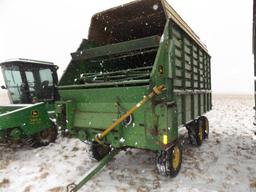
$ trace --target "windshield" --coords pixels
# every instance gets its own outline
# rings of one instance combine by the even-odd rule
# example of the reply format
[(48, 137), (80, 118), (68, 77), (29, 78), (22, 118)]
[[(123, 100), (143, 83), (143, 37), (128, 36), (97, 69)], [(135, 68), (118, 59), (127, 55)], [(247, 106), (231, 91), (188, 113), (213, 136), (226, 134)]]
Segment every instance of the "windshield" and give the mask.
[(53, 77), (51, 69), (44, 67), (32, 66), (23, 66), (21, 67), (12, 65), (14, 66), (8, 66), (3, 67), (3, 73), (5, 77), (6, 86), (9, 92), (13, 104), (22, 103), (33, 103), (37, 102), (50, 100), (54, 100), (54, 86)]
[(13, 67), (12, 69), (8, 69), (4, 70), (4, 73), (6, 81), (6, 85), (9, 91), (11, 97), (13, 101), (14, 104), (19, 103), (26, 98), (25, 93), (22, 93), (22, 88), (21, 90), (22, 84), (22, 80), (20, 70), (19, 72), (18, 67)]

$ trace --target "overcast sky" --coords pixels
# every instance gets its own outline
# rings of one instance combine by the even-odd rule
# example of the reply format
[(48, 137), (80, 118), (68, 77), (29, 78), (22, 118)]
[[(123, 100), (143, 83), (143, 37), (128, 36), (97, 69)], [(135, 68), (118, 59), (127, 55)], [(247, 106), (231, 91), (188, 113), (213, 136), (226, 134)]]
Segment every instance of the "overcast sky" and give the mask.
[[(95, 13), (130, 1), (128, 0), (97, 0), (91, 1), (79, 0), (0, 0), (0, 61), (4, 61), (11, 58), (24, 58), (40, 60), (51, 61), (60, 67), (59, 74), (61, 74), (68, 64), (71, 58), (70, 53), (76, 51), (82, 39), (87, 37), (91, 16)], [(212, 58), (212, 84), (213, 92), (218, 93), (248, 93), (253, 94), (253, 67), (252, 44), (252, 0), (167, 0), (191, 27), (207, 46)]]

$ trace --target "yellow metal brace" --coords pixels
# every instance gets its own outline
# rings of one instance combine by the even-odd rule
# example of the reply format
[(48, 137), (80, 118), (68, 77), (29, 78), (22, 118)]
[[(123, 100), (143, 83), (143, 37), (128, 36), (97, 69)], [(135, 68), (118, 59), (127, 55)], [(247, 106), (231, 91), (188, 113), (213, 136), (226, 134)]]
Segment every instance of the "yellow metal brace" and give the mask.
[(110, 132), (123, 121), (132, 114), (139, 108), (142, 106), (149, 100), (156, 95), (158, 95), (164, 91), (165, 89), (164, 85), (160, 85), (153, 88), (153, 90), (149, 95), (145, 96), (144, 97), (141, 101), (134, 106), (128, 111), (124, 114), (118, 119), (109, 127), (103, 131), (104, 132), (98, 134), (95, 136), (95, 140), (100, 144), (104, 144), (103, 143), (101, 140)]

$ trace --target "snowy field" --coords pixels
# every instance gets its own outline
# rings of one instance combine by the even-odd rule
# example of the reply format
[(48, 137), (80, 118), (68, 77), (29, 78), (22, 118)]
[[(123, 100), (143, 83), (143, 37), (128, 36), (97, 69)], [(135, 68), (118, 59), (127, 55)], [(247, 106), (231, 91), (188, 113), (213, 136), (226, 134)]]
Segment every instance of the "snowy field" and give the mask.
[[(211, 192), (215, 191), (222, 192), (230, 191), (235, 192), (245, 192), (256, 191), (256, 137), (253, 132), (255, 129), (253, 125), (253, 117), (254, 113), (252, 108), (254, 103), (252, 96), (231, 96), (219, 95), (213, 97), (213, 110), (207, 114), (210, 124), (210, 138), (199, 148), (190, 146), (186, 139), (184, 144), (182, 168), (178, 176), (172, 179), (159, 176), (156, 172), (154, 164), (154, 153), (147, 151), (133, 149), (121, 152), (95, 177), (80, 191), (83, 192), (100, 192), (104, 191), (123, 192), (169, 192), (173, 191), (184, 192)], [(58, 138), (56, 142), (46, 147), (34, 149), (32, 148), (8, 148), (0, 147), (0, 192), (58, 192), (65, 191), (65, 186), (70, 183), (81, 180), (82, 176), (97, 162), (90, 157), (88, 150), (89, 146), (76, 139)]]

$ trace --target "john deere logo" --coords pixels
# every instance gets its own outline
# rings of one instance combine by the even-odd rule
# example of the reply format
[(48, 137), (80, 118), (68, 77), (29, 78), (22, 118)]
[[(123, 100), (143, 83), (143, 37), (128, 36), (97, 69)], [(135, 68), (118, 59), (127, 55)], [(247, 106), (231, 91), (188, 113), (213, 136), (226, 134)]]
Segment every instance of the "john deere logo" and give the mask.
[(37, 110), (33, 110), (31, 113), (32, 117), (38, 117), (39, 113)]

